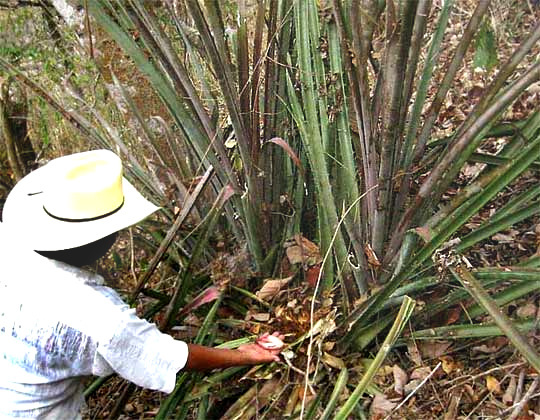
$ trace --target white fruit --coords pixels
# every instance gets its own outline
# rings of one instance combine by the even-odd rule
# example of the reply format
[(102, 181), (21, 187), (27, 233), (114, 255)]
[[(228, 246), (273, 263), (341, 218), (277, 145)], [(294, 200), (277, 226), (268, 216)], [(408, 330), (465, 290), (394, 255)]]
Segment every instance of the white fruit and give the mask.
[(279, 338), (275, 336), (271, 335), (268, 336), (260, 338), (257, 340), (257, 344), (266, 349), (269, 350), (279, 349), (283, 347), (284, 345), (283, 341)]

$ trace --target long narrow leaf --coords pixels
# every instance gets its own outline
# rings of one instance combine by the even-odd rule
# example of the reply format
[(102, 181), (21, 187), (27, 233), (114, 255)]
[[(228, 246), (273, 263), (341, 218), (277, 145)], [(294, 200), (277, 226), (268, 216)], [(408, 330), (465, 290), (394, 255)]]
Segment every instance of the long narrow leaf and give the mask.
[(460, 253), (478, 242), (491, 236), (523, 220), (536, 214), (540, 213), (540, 201), (537, 200), (522, 209), (511, 213), (484, 224), (469, 234), (462, 238), (460, 243), (456, 247), (456, 251)]
[(212, 168), (209, 168), (192, 193), (184, 204), (182, 210), (178, 216), (162, 242), (158, 250), (153, 257), (145, 271), (138, 281), (136, 286), (129, 301), (134, 302), (142, 289), (152, 274), (174, 239), (178, 231), (194, 206), (195, 202), (200, 195), (205, 185), (206, 185), (212, 174)]
[(171, 327), (175, 317), (180, 308), (182, 299), (185, 293), (185, 289), (192, 275), (191, 268), (200, 256), (205, 248), (209, 239), (210, 234), (214, 228), (221, 212), (225, 204), (234, 193), (231, 186), (225, 187), (217, 198), (208, 215), (200, 236), (192, 252), (191, 258), (182, 273), (178, 276), (173, 295), (169, 304), (165, 315), (160, 325), (162, 330), (166, 330)]
[(368, 369), (351, 395), (343, 405), (334, 418), (337, 420), (345, 420), (350, 414), (356, 405), (389, 353), (393, 345), (397, 340), (412, 314), (416, 303), (410, 298), (404, 301), (394, 322), (380, 349)]
[(347, 384), (348, 380), (348, 370), (345, 368), (341, 370), (339, 375), (335, 382), (334, 388), (330, 397), (327, 405), (323, 413), (319, 418), (322, 420), (328, 420), (332, 414)]
[(509, 318), (502, 312), (497, 304), (489, 295), (469, 271), (460, 263), (455, 269), (451, 268), (452, 273), (469, 293), (489, 314), (494, 320), (497, 325), (532, 366), (540, 373), (540, 355), (537, 351), (519, 331)]
[[(494, 323), (489, 323), (491, 324), (457, 325), (433, 328), (425, 330), (416, 331), (411, 334), (411, 338), (417, 340), (450, 339), (458, 339), (477, 338), (499, 336), (504, 335), (504, 333), (498, 325)], [(536, 322), (535, 320), (525, 320), (521, 321), (515, 321), (515, 325), (518, 330), (525, 333), (535, 328)]]
[[(506, 289), (493, 295), (493, 298), (497, 305), (502, 306), (519, 299), (530, 293), (540, 290), (540, 272), (538, 276), (534, 281), (523, 281), (512, 285)], [(486, 312), (478, 303), (467, 310), (467, 317), (474, 318)]]

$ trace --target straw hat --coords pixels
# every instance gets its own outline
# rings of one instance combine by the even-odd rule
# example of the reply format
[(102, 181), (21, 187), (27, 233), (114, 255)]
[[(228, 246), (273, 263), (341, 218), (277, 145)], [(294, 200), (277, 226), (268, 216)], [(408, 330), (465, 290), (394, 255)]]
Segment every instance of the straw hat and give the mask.
[(122, 164), (120, 158), (109, 150), (95, 150), (66, 156), (52, 160), (42, 167), (32, 172), (17, 183), (6, 199), (3, 211), (3, 226), (29, 248), (40, 251), (49, 251), (73, 248), (90, 243), (139, 222), (159, 209), (143, 197), (122, 175)]

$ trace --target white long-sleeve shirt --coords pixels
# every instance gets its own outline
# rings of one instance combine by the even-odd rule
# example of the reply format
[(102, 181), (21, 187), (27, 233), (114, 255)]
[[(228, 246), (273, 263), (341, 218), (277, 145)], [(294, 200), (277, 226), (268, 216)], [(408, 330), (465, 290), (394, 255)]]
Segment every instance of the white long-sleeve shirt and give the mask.
[(83, 402), (83, 381), (88, 375), (104, 376), (115, 372), (129, 381), (146, 388), (168, 392), (174, 389), (177, 372), (185, 366), (188, 352), (186, 344), (160, 332), (156, 326), (138, 318), (113, 290), (104, 286), (102, 277), (84, 270), (45, 258), (30, 250), (25, 250), (3, 234), (0, 223), (0, 420), (18, 418), (55, 419), (76, 419)]

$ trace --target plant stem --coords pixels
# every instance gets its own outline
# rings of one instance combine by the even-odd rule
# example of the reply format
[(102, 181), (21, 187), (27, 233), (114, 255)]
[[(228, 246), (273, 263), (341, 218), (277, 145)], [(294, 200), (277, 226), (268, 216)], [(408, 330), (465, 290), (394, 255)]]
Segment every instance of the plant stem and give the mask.
[(456, 278), (476, 301), (486, 310), (503, 332), (534, 368), (540, 373), (540, 355), (536, 350), (519, 331), (509, 318), (502, 312), (497, 304), (494, 300), (474, 277), (467, 268), (465, 268), (463, 263), (459, 263), (457, 267), (449, 269)]
[(329, 400), (325, 409), (323, 413), (319, 418), (321, 420), (326, 420), (330, 419), (336, 405), (343, 391), (347, 385), (348, 379), (348, 370), (345, 368), (341, 370), (339, 375), (335, 382), (335, 385)]
[(139, 280), (129, 300), (130, 305), (137, 299), (139, 293), (153, 273), (158, 264), (176, 236), (178, 231), (189, 214), (201, 192), (213, 173), (212, 167), (209, 167), (193, 192), (188, 198), (184, 204), (181, 211), (157, 250), (150, 262), (148, 267)]
[(412, 314), (415, 306), (415, 301), (407, 297), (404, 301), (389, 332), (379, 350), (377, 354), (364, 375), (355, 389), (334, 418), (336, 420), (345, 420), (350, 414), (360, 399), (392, 348)]
[[(413, 332), (410, 337), (416, 340), (451, 339), (462, 339), (500, 336), (505, 334), (497, 324), (466, 324), (464, 325), (456, 325), (433, 328)], [(528, 332), (535, 328), (536, 321), (534, 320), (515, 321), (515, 327), (522, 332)]]

